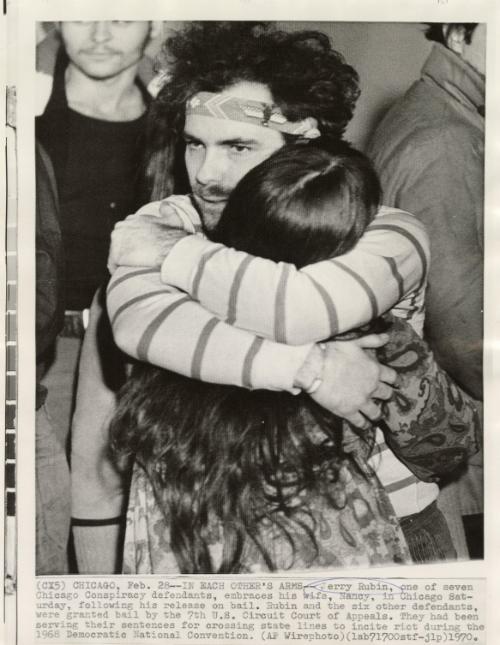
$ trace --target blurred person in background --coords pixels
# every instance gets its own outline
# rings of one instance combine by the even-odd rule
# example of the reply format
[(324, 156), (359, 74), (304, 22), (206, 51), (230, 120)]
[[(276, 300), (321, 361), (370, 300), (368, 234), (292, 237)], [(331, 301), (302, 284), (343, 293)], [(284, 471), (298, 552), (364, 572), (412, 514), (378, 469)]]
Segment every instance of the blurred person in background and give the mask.
[[(483, 396), (482, 356), (483, 344), (483, 248), (485, 55), (486, 25), (471, 23), (435, 23), (428, 26), (425, 36), (433, 42), (433, 47), (422, 69), (421, 76), (391, 108), (376, 129), (367, 152), (372, 159), (381, 179), (386, 204), (410, 211), (426, 225), (431, 243), (431, 258), (426, 303), (425, 335), (439, 363), (465, 391), (480, 401)], [(449, 506), (457, 506), (464, 518), (466, 533), (460, 523), (454, 523), (456, 540), (461, 544), (460, 555), (482, 556), (482, 461), (481, 454), (470, 461), (466, 472), (457, 482), (444, 489), (442, 499)]]
[[(138, 77), (140, 65), (144, 68), (145, 48), (156, 33), (157, 26), (148, 21), (70, 21), (57, 24), (56, 36), (40, 43), (38, 60), (40, 71), (37, 77), (37, 100), (36, 136), (45, 149), (53, 168), (59, 196), (59, 215), (64, 263), (61, 302), (64, 312), (64, 322), (58, 338), (45, 351), (46, 372), (42, 382), (48, 389), (47, 406), (63, 456), (73, 412), (77, 369), (84, 331), (89, 319), (89, 309), (96, 290), (108, 279), (106, 264), (111, 232), (116, 222), (135, 210), (144, 200), (141, 178), (144, 143), (145, 115), (150, 98), (145, 82)], [(93, 360), (102, 371), (105, 364), (109, 369), (102, 375), (105, 386), (102, 397), (110, 397), (121, 370), (120, 354), (112, 341), (106, 317), (102, 317), (98, 325), (93, 321), (91, 338), (86, 342), (93, 346)], [(74, 539), (79, 566), (85, 571), (85, 553), (102, 550), (94, 540), (94, 532), (101, 534), (116, 531), (116, 525), (95, 528), (92, 514), (89, 527), (82, 481), (74, 488), (73, 513), (76, 517)], [(60, 521), (69, 522), (69, 487), (53, 472), (53, 485), (59, 488), (61, 497), (68, 496), (68, 517)], [(78, 443), (72, 461), (72, 476), (85, 466), (78, 457)], [(87, 427), (72, 431), (77, 438), (85, 435)], [(44, 573), (62, 573), (58, 566)], [(84, 424), (91, 424), (96, 420), (88, 416)], [(100, 542), (105, 545), (109, 541), (105, 536)]]
[(53, 169), (49, 158), (41, 146), (36, 144), (36, 163), (36, 367), (37, 371), (36, 396), (36, 574), (68, 573), (67, 548), (70, 526), (70, 497), (60, 492), (69, 490), (70, 482), (69, 470), (64, 448), (56, 432), (45, 403), (49, 391), (41, 382), (50, 360), (53, 344), (63, 324), (64, 311), (62, 293), (64, 269), (57, 191)]

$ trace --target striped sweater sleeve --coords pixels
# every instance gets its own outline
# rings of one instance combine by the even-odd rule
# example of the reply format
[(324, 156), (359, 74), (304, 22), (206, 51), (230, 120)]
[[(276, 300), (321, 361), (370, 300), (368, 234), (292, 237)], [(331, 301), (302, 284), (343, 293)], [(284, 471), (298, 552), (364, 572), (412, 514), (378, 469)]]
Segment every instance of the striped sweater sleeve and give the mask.
[(309, 344), (293, 347), (266, 340), (242, 330), (232, 327), (209, 312), (185, 293), (161, 283), (159, 270), (148, 268), (122, 268), (116, 270), (109, 283), (107, 294), (107, 306), (116, 342), (123, 351), (138, 360), (145, 361), (190, 377), (210, 382), (239, 385), (249, 388), (295, 391), (293, 384), (294, 378), (311, 348)]
[(365, 323), (380, 314), (392, 309), (396, 315), (409, 320), (418, 329), (423, 323), (424, 292), (429, 263), (429, 242), (423, 225), (411, 215), (402, 211), (382, 207), (380, 213), (353, 250), (343, 256), (297, 270), (293, 265), (273, 262), (214, 244), (198, 236), (191, 236), (177, 243), (161, 267), (162, 281), (185, 291), (209, 310), (228, 323), (282, 343), (295, 345), (322, 340)]

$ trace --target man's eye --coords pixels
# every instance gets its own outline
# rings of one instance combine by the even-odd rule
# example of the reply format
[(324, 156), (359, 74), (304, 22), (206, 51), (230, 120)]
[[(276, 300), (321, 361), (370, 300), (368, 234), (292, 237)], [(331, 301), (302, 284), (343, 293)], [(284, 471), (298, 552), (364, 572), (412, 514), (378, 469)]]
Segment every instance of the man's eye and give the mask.
[(240, 154), (245, 153), (250, 151), (251, 149), (248, 145), (238, 144), (234, 144), (230, 146), (231, 151)]
[(191, 150), (197, 150), (201, 149), (202, 145), (200, 142), (192, 141), (187, 140), (185, 143), (187, 148)]

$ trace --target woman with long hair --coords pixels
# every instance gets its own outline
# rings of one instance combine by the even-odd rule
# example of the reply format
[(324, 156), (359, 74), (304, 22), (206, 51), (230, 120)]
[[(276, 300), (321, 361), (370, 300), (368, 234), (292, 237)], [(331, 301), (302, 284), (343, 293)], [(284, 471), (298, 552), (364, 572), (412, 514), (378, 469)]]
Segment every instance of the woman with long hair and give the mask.
[[(298, 394), (246, 389), (202, 382), (145, 364), (138, 364), (120, 395), (118, 409), (111, 428), (113, 451), (118, 462), (134, 458), (124, 555), (124, 573), (242, 573), (251, 571), (365, 565), (411, 561), (405, 539), (387, 495), (376, 476), (376, 428), (360, 435), (354, 428), (315, 404), (307, 393)], [(344, 143), (323, 140), (284, 147), (250, 172), (237, 185), (211, 238), (228, 246), (275, 261), (291, 262), (298, 267), (345, 253), (354, 246), (376, 214), (380, 201), (380, 185), (368, 159)], [(415, 400), (397, 393), (383, 409), (385, 440), (391, 445), (391, 434), (433, 423), (433, 438), (441, 436), (451, 419), (459, 429), (480, 421), (472, 404), (436, 366), (426, 346), (408, 324), (389, 315), (357, 333), (386, 329), (391, 339), (378, 358), (399, 368), (402, 383), (416, 382)], [(410, 441), (413, 450), (400, 456), (418, 473), (418, 456), (426, 441)], [(448, 470), (453, 464), (440, 465), (436, 470)]]

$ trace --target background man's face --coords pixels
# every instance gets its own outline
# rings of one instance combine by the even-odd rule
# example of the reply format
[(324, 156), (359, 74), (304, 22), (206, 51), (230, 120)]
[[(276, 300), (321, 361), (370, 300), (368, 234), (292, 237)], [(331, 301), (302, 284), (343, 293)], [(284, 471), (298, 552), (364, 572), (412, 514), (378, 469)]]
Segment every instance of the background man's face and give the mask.
[(112, 78), (139, 62), (142, 57), (149, 37), (151, 25), (146, 21), (69, 21), (60, 23), (61, 36), (70, 61), (88, 77), (100, 80)]
[[(243, 122), (233, 121), (193, 114), (189, 114), (186, 118), (184, 134), (186, 142), (185, 163), (194, 197), (202, 213), (204, 223), (207, 229), (213, 229), (217, 223), (230, 194), (238, 182), (247, 172), (267, 158), (284, 144), (284, 138), (280, 132), (265, 127)], [(240, 82), (226, 89), (223, 93), (238, 97), (273, 103), (273, 99), (267, 86), (259, 83)]]

